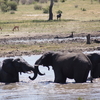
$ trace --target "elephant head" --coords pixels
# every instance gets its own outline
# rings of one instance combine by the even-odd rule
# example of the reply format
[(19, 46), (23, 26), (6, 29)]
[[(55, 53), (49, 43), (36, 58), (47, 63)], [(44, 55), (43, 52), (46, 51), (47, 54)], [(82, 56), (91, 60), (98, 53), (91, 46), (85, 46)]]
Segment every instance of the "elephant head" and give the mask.
[[(38, 65), (42, 65), (48, 67), (48, 71), (50, 69), (49, 66), (52, 66), (52, 56), (55, 54), (51, 52), (47, 52), (49, 53), (46, 53), (43, 55), (35, 62), (34, 69), (38, 71), (37, 72), (40, 76), (41, 74), (41, 72), (40, 72), (38, 67), (40, 66)], [(34, 78), (28, 77), (32, 80), (36, 79), (33, 77)], [(44, 74), (43, 73), (43, 75), (44, 75)]]
[(34, 80), (37, 76), (37, 73), (35, 69), (23, 59), (21, 58), (22, 59), (18, 58), (17, 58), (15, 59), (5, 59), (3, 62), (2, 69), (7, 73), (10, 75), (14, 75), (16, 73), (21, 72), (19, 73), (24, 72), (24, 73), (30, 71), (34, 72), (34, 77), (33, 78)]

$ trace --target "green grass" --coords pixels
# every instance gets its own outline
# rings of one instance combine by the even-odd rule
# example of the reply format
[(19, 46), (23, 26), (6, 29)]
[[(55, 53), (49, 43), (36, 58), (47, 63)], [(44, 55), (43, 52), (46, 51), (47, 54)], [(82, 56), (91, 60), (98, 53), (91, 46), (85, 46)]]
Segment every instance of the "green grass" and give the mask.
[[(4, 13), (0, 12), (0, 27), (4, 28), (3, 29), (0, 35), (2, 35), (0, 36), (8, 34), (10, 35), (17, 35), (21, 34), (26, 35), (34, 34), (35, 32), (35, 35), (42, 34), (68, 34), (72, 32), (73, 31), (76, 33), (94, 33), (98, 31), (100, 31), (100, 4), (95, 0), (92, 5), (91, 3), (91, 0), (65, 0), (67, 1), (63, 3), (59, 1), (60, 2), (54, 3), (53, 10), (53, 21), (48, 21), (48, 14), (43, 14), (43, 11), (41, 10), (34, 10), (34, 5), (36, 4), (26, 5), (18, 5), (18, 10), (14, 12), (16, 13), (14, 14), (10, 14), (10, 12)], [(57, 21), (56, 18), (57, 13), (55, 13), (59, 10), (60, 10), (64, 13), (62, 13), (62, 17), (61, 21)], [(20, 27), (20, 31), (15, 31), (14, 34), (13, 34), (12, 30), (14, 26), (18, 26)], [(50, 2), (46, 3), (39, 4), (41, 3), (38, 4), (42, 6), (42, 7), (46, 7), (49, 6)], [(86, 11), (82, 11), (83, 8), (87, 10)], [(75, 8), (76, 4), (79, 7)]]
[(36, 33), (36, 35), (41, 34), (50, 34), (48, 35), (52, 34), (50, 35), (54, 34), (52, 35), (56, 34), (54, 35), (59, 34), (66, 34), (66, 35), (71, 33), (73, 31), (76, 33), (90, 33), (100, 31), (100, 21), (91, 21), (93, 22), (88, 21), (84, 22), (85, 21), (78, 21), (72, 20), (74, 21), (69, 20), (55, 21), (57, 20), (52, 21), (38, 20), (27, 20), (27, 21), (7, 22), (9, 23), (5, 22), (0, 23), (0, 26), (3, 28), (2, 33), (3, 34), (0, 34), (1, 35), (6, 34), (13, 34), (12, 31), (13, 27), (15, 26), (19, 26), (19, 28), (20, 28), (18, 32), (17, 30), (13, 33), (16, 34), (20, 34), (20, 33), (25, 35), (26, 34), (32, 34)]
[[(91, 4), (91, 0), (65, 0), (67, 1), (63, 3), (59, 1), (60, 2), (54, 3), (53, 9), (54, 19), (56, 19), (56, 14), (58, 13), (55, 13), (59, 10), (63, 11), (62, 15), (62, 19), (68, 19), (83, 20), (96, 20), (100, 18), (99, 10), (100, 8), (100, 3), (99, 5), (98, 1), (95, 0), (93, 4)], [(0, 12), (0, 16), (1, 18), (0, 20), (10, 21), (18, 19), (16, 20), (29, 20), (30, 18), (30, 20), (34, 19), (32, 20), (37, 20), (38, 18), (38, 20), (42, 19), (47, 20), (48, 18), (49, 17), (45, 15), (47, 14), (43, 14), (43, 11), (41, 10), (34, 10), (34, 5), (36, 4), (31, 4), (33, 5), (20, 5), (18, 6), (18, 10), (14, 13), (16, 14), (10, 14), (10, 12), (6, 13), (4, 13)], [(38, 4), (40, 5), (44, 8), (48, 6), (49, 6), (49, 4), (50, 2), (46, 3), (39, 4), (41, 3)], [(82, 11), (81, 8), (85, 8), (86, 10), (87, 11)], [(76, 9), (75, 6), (78, 5), (78, 6)], [(36, 16), (36, 15), (40, 15), (41, 16)], [(43, 15), (41, 15), (42, 13)]]
[[(64, 34), (68, 35), (72, 32), (74, 32), (74, 34), (81, 33), (88, 33), (96, 35), (97, 31), (100, 31), (100, 4), (95, 0), (92, 5), (91, 2), (91, 0), (66, 0), (66, 2), (62, 3), (59, 1), (58, 3), (54, 3), (53, 10), (53, 19), (52, 21), (48, 21), (48, 14), (43, 14), (43, 11), (41, 10), (34, 10), (34, 4), (30, 5), (18, 5), (18, 10), (14, 12), (16, 13), (14, 14), (10, 14), (10, 12), (4, 13), (0, 12), (0, 27), (4, 28), (2, 29), (4, 30), (0, 31), (0, 38), (5, 38), (23, 36), (28, 36), (45, 35), (53, 35)], [(0, 45), (0, 51), (1, 55), (2, 53), (4, 54), (8, 52), (14, 52), (12, 51), (18, 52), (16, 51), (23, 52), (32, 52), (39, 53), (47, 51), (64, 51), (83, 50), (94, 49), (100, 46), (98, 45), (100, 44), (91, 43), (93, 44), (88, 45), (85, 43), (66, 43), (62, 42), (64, 43), (48, 43), (32, 45), (24, 44), (14, 44), (10, 45), (6, 44)], [(58, 20), (57, 22), (56, 17), (57, 13), (55, 13), (59, 10), (63, 11), (61, 20)], [(50, 2), (46, 3), (38, 4), (40, 5), (44, 8), (50, 5)], [(14, 26), (19, 26), (19, 31), (17, 30), (14, 32), (12, 32), (12, 30)], [(82, 9), (84, 9), (87, 11), (82, 11)], [(74, 7), (77, 5), (77, 8)]]

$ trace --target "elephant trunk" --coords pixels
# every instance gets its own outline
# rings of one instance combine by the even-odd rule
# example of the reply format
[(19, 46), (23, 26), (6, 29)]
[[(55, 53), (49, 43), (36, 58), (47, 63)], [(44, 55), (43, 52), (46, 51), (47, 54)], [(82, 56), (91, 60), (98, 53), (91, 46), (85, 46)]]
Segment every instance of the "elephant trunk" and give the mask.
[(34, 77), (32, 79), (29, 75), (29, 77), (31, 80), (35, 80), (36, 79), (38, 74), (36, 70), (32, 71), (34, 72)]
[(36, 69), (38, 74), (41, 75), (45, 75), (45, 73), (41, 73), (39, 70), (39, 65), (35, 65), (35, 69)]
[(30, 76), (28, 77), (32, 80), (35, 80), (38, 74), (41, 75), (45, 75), (45, 73), (43, 74), (40, 72), (38, 66), (39, 68), (39, 65), (35, 65), (34, 68), (34, 72), (33, 70), (34, 74), (34, 77), (31, 78)]

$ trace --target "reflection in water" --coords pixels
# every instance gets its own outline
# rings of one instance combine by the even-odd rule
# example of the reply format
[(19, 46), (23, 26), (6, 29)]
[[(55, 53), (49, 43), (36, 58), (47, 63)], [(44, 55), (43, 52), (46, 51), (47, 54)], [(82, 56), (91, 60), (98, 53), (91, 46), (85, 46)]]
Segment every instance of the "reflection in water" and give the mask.
[[(86, 82), (88, 83), (76, 83), (78, 84), (72, 83), (75, 81), (73, 80), (67, 79), (67, 84), (61, 84), (53, 83), (53, 81), (54, 77), (52, 67), (49, 72), (48, 69), (40, 66), (41, 72), (45, 73), (47, 74), (43, 76), (39, 76), (35, 79), (37, 80), (32, 81), (27, 77), (29, 76), (33, 76), (33, 74), (24, 74), (20, 75), (20, 82), (12, 83), (5, 85), (4, 83), (0, 83), (0, 100), (79, 100), (77, 99), (82, 98), (84, 100), (100, 100), (100, 80), (99, 78), (94, 80), (94, 83)], [(24, 56), (22, 57), (32, 65), (34, 65), (34, 63), (41, 55), (35, 55), (31, 56)], [(0, 58), (0, 62), (1, 61), (6, 58)]]

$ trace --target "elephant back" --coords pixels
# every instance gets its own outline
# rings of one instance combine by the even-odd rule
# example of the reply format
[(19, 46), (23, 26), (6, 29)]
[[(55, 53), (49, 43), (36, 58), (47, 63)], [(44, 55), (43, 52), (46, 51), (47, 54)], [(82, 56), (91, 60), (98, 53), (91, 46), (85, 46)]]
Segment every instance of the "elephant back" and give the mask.
[(5, 72), (10, 74), (15, 73), (15, 69), (13, 63), (13, 59), (6, 59), (3, 61), (2, 68)]

